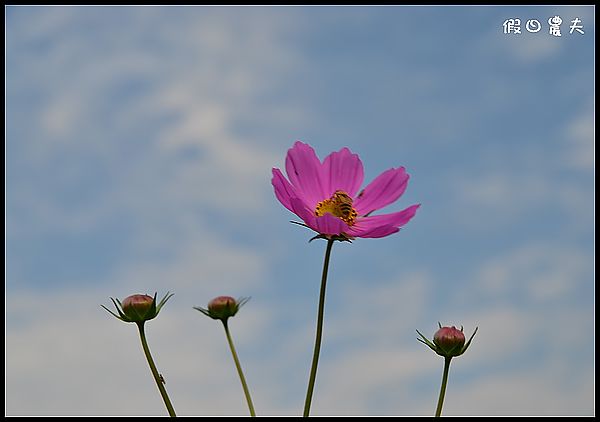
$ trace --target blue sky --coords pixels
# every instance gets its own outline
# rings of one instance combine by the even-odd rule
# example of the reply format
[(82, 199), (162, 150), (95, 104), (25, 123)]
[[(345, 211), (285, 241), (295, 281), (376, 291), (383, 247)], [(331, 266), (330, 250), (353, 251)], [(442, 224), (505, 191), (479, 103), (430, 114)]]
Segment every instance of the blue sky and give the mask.
[[(6, 7), (6, 414), (12, 415), (166, 415), (143, 357), (134, 326), (117, 321), (99, 307), (134, 293), (175, 292), (159, 317), (147, 325), (148, 338), (177, 412), (182, 415), (246, 415), (247, 411), (221, 327), (192, 309), (221, 294), (253, 297), (230, 324), (259, 415), (296, 415), (301, 414), (311, 358), (324, 241), (307, 242), (313, 233), (287, 222), (295, 217), (275, 199), (270, 181), (272, 167), (282, 168), (286, 152), (297, 139), (311, 144), (321, 158), (345, 146), (363, 158), (366, 183), (388, 168), (405, 166), (411, 177), (405, 196), (384, 211), (394, 211), (421, 202), (417, 215), (398, 235), (334, 245), (327, 296), (324, 340), (312, 411), (324, 415), (431, 415), (435, 409), (443, 361), (416, 340), (415, 329), (432, 336), (439, 322), (479, 331), (466, 355), (453, 360), (444, 411), (448, 415), (594, 415), (594, 7), (34, 7)], [(510, 18), (522, 19), (522, 34), (503, 34), (502, 22)], [(562, 16), (562, 37), (549, 35), (547, 18)], [(531, 34), (523, 28), (527, 19), (539, 19), (543, 30)], [(574, 18), (582, 19), (584, 34), (568, 31)]]

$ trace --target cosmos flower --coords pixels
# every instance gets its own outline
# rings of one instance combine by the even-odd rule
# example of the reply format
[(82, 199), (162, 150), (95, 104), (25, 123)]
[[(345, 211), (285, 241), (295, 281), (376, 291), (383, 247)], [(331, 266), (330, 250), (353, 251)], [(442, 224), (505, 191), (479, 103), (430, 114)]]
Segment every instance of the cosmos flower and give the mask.
[(413, 205), (401, 211), (388, 214), (370, 215), (375, 211), (393, 203), (403, 194), (407, 186), (409, 176), (403, 167), (393, 168), (383, 172), (363, 189), (359, 191), (364, 179), (363, 165), (358, 155), (354, 154), (347, 148), (331, 153), (321, 162), (310, 145), (297, 141), (287, 154), (285, 162), (286, 171), (289, 181), (277, 167), (272, 170), (272, 181), (277, 199), (289, 210), (301, 218), (305, 225), (324, 237), (350, 240), (358, 237), (365, 238), (381, 238), (395, 233), (412, 219), (421, 204)]

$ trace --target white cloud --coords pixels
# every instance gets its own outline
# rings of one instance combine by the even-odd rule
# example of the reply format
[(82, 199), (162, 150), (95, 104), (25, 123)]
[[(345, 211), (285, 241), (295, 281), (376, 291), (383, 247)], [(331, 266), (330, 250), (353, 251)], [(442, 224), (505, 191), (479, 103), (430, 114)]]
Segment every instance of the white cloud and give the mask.
[[(135, 327), (115, 320), (97, 305), (102, 300), (108, 306), (107, 289), (116, 287), (105, 286), (101, 289), (54, 293), (41, 296), (32, 292), (10, 293), (7, 303), (7, 414), (113, 414), (166, 414), (140, 351)], [(401, 273), (387, 281), (375, 280), (360, 284), (347, 279), (343, 289), (329, 289), (330, 296), (335, 291), (342, 296), (330, 299), (326, 314), (324, 339), (312, 414), (430, 415), (434, 408), (443, 360), (417, 341), (415, 327), (431, 337), (432, 333), (423, 324), (432, 320), (431, 303), (435, 280), (428, 272)], [(584, 349), (594, 328), (590, 312), (570, 305), (522, 309), (501, 298), (492, 306), (477, 306), (478, 289), (466, 289), (461, 294), (469, 304), (452, 300), (435, 315), (457, 317), (469, 336), (476, 325), (480, 328), (467, 354), (454, 360), (444, 414), (590, 414), (591, 410), (591, 372), (587, 371), (591, 357)], [(191, 309), (211, 288), (182, 285), (157, 319), (147, 324), (149, 342), (176, 409), (180, 415), (247, 415), (247, 410), (220, 325)], [(285, 302), (265, 304), (258, 301), (247, 304), (231, 322), (232, 331), (259, 415), (296, 415), (301, 413), (314, 337), (314, 317), (306, 314), (300, 327), (292, 330), (276, 321), (291, 311)], [(305, 303), (298, 297), (297, 309), (314, 309), (316, 298)], [(156, 268), (156, 274), (140, 272), (138, 277), (172, 277)], [(525, 272), (524, 286), (538, 275)], [(137, 285), (137, 280), (123, 280), (129, 287)], [(546, 403), (547, 396), (555, 400), (549, 407)], [(512, 391), (522, 391), (511, 401)]]
[[(39, 297), (28, 302), (37, 307), (37, 315), (44, 315), (44, 319), (36, 318), (28, 324), (12, 325), (7, 338), (7, 379), (11, 387), (7, 389), (7, 414), (56, 415), (117, 415), (166, 414), (141, 350), (136, 327), (116, 320), (97, 305), (98, 292), (87, 292), (90, 296), (52, 297), (51, 307)], [(238, 396), (235, 374), (226, 352), (224, 339), (214, 323), (215, 333), (202, 324), (204, 317), (190, 307), (177, 309), (177, 299), (169, 301), (158, 318), (148, 323), (146, 329), (149, 343), (157, 365), (167, 382), (166, 386), (175, 406), (182, 414), (200, 412), (211, 414), (243, 413), (242, 403), (236, 407)], [(182, 381), (188, 390), (183, 399), (179, 397)], [(23, 314), (11, 310), (10, 315), (19, 318)], [(23, 298), (12, 296), (19, 301)]]
[[(558, 43), (554, 37), (546, 34), (543, 36), (537, 36), (540, 34), (527, 34), (524, 36), (517, 36), (505, 35), (504, 42), (505, 51), (522, 63), (530, 64), (534, 64), (557, 56), (563, 47), (562, 43)], [(525, 32), (525, 28), (523, 25), (522, 32)], [(524, 26), (526, 21), (522, 21)]]
[[(16, 60), (25, 57), (27, 72), (13, 80), (14, 89), (28, 90), (34, 80), (34, 90), (45, 99), (26, 116), (31, 139), (18, 145), (16, 160), (23, 160), (24, 168), (49, 169), (45, 182), (52, 187), (40, 195), (40, 180), (16, 184), (10, 206), (27, 209), (28, 222), (22, 222), (20, 213), (12, 213), (11, 225), (35, 232), (46, 227), (77, 232), (84, 232), (110, 217), (144, 219), (146, 214), (157, 216), (167, 208), (171, 221), (183, 218), (180, 210), (201, 209), (238, 218), (260, 215), (271, 196), (270, 169), (279, 159), (284, 147), (276, 152), (266, 146), (272, 144), (272, 139), (249, 135), (238, 127), (250, 124), (262, 135), (290, 125), (300, 127), (306, 116), (293, 100), (263, 100), (276, 96), (291, 70), (302, 62), (303, 57), (287, 47), (284, 35), (294, 27), (283, 18), (256, 12), (255, 19), (244, 19), (210, 8), (199, 14), (197, 7), (174, 32), (175, 20), (165, 20), (160, 13), (143, 9), (129, 16), (128, 32), (143, 35), (150, 25), (157, 41), (158, 50), (140, 48), (133, 42), (118, 42), (121, 27), (114, 33), (102, 30), (97, 38), (73, 38), (69, 31), (52, 31), (55, 38), (46, 41), (48, 53), (39, 57), (15, 51), (8, 59)], [(52, 22), (58, 20), (68, 27), (78, 19), (72, 8), (58, 8), (48, 13), (34, 13), (39, 28), (56, 27)], [(57, 191), (77, 194), (84, 179), (90, 201), (79, 206), (57, 199)], [(18, 27), (20, 37), (15, 38), (15, 45), (25, 47), (39, 38)], [(138, 127), (155, 128), (154, 133), (147, 139), (128, 139)], [(186, 66), (175, 66), (171, 60), (181, 54)], [(44, 79), (39, 81), (37, 71), (44, 67)], [(281, 139), (287, 147), (294, 139)]]
[(354, 347), (345, 351), (339, 358), (323, 362), (319, 375), (313, 415), (397, 415), (428, 414), (410, 401), (415, 395), (411, 388), (425, 372), (432, 373), (438, 368), (439, 361), (431, 356), (429, 349), (422, 348), (417, 345), (410, 347), (396, 345), (387, 347), (379, 344), (366, 344), (362, 347)]
[[(243, 296), (248, 295), (264, 283), (267, 267), (268, 259), (264, 252), (224, 241), (210, 232), (204, 232), (203, 236), (195, 235), (188, 238), (172, 239), (164, 239), (159, 235), (154, 246), (149, 247), (137, 246), (138, 250), (133, 252), (131, 260), (125, 263), (112, 276), (114, 287), (125, 286), (130, 289), (170, 290), (186, 295), (193, 292), (193, 296), (209, 298), (219, 295), (226, 294), (234, 296)], [(167, 248), (173, 248), (168, 253)]]
[(482, 264), (479, 273), (475, 277), (474, 285), (486, 295), (495, 299), (511, 297), (516, 294), (526, 300), (536, 303), (564, 299), (581, 288), (582, 284), (591, 273), (593, 258), (580, 250), (569, 248), (564, 245), (536, 244), (519, 246), (503, 255), (493, 258)]
[(506, 226), (520, 219), (525, 213), (542, 205), (551, 196), (553, 191), (551, 183), (540, 174), (534, 172), (516, 171), (514, 168), (506, 171), (488, 169), (479, 174), (458, 177), (450, 184), (454, 191), (456, 221), (463, 226), (479, 231), (484, 230), (491, 230)]
[(582, 171), (589, 171), (593, 170), (595, 162), (594, 143), (594, 137), (595, 121), (592, 109), (590, 106), (582, 113), (575, 117), (566, 129), (565, 155), (567, 164)]
[(410, 273), (400, 273), (395, 277), (388, 280), (373, 279), (367, 284), (358, 282), (352, 283), (347, 280), (341, 293), (340, 305), (342, 313), (328, 322), (331, 332), (329, 341), (335, 342), (338, 337), (346, 341), (350, 339), (360, 342), (366, 337), (373, 337), (379, 339), (385, 339), (389, 334), (389, 329), (393, 327), (394, 332), (408, 332), (412, 336), (415, 332), (416, 326), (429, 306), (433, 288), (431, 274), (425, 271), (417, 271)]
[(71, 129), (75, 127), (80, 118), (80, 113), (82, 104), (77, 101), (67, 97), (63, 97), (58, 101), (51, 104), (45, 111), (42, 116), (42, 124), (45, 130), (53, 139), (66, 140), (70, 140)]
[[(595, 414), (593, 405), (594, 389), (592, 377), (579, 371), (574, 372), (562, 362), (547, 362), (543, 368), (525, 368), (521, 371), (512, 371), (508, 373), (497, 372), (483, 376), (475, 382), (466, 383), (458, 388), (450, 381), (444, 406), (443, 415), (450, 416), (458, 415), (489, 416), (591, 416)], [(451, 377), (456, 374), (456, 368), (451, 368)]]
[[(201, 319), (201, 315), (190, 307), (219, 294), (245, 295), (265, 281), (265, 257), (260, 251), (227, 240), (227, 232), (239, 225), (251, 225), (250, 216), (266, 208), (264, 195), (270, 193), (270, 169), (277, 157), (263, 146), (267, 141), (240, 136), (234, 128), (242, 121), (265, 121), (281, 115), (297, 124), (303, 117), (296, 107), (277, 102), (268, 108), (255, 106), (260, 95), (268, 95), (277, 82), (273, 75), (294, 64), (279, 35), (287, 26), (267, 16), (260, 19), (260, 27), (253, 32), (227, 22), (227, 16), (200, 15), (173, 31), (173, 22), (153, 13), (129, 21), (131, 33), (142, 33), (149, 21), (155, 20), (152, 33), (192, 59), (186, 68), (173, 67), (167, 58), (159, 60), (149, 50), (129, 49), (127, 42), (114, 44), (106, 32), (90, 46), (90, 39), (72, 39), (68, 31), (59, 30), (79, 17), (53, 8), (55, 13), (35, 15), (40, 27), (55, 27), (54, 38), (47, 41), (55, 55), (40, 55), (45, 61), (44, 81), (38, 84), (45, 97), (33, 126), (33, 142), (19, 145), (27, 164), (53, 167), (60, 156), (60, 170), (48, 174), (58, 188), (68, 190), (86, 171), (77, 152), (86, 152), (113, 178), (89, 181), (88, 189), (99, 191), (86, 206), (76, 207), (51, 192), (40, 196), (38, 183), (15, 186), (11, 204), (28, 212), (11, 214), (12, 235), (50, 230), (86, 235), (108, 218), (126, 219), (133, 233), (129, 258), (120, 268), (112, 268), (110, 280), (98, 292), (79, 287), (73, 294), (29, 298), (34, 292), (12, 292), (7, 331), (7, 378), (11, 386), (7, 394), (7, 414), (163, 414), (164, 410), (139, 350), (134, 328), (113, 320), (96, 303), (112, 295), (172, 290), (177, 294), (164, 309), (168, 311), (149, 326), (149, 341), (163, 370), (176, 407), (184, 414), (247, 414), (222, 333), (212, 320), (208, 346), (201, 331), (180, 321)], [(258, 313), (244, 310), (245, 317), (234, 324), (241, 356), (248, 338), (260, 339), (261, 318), (251, 318)], [(149, 83), (142, 94), (123, 104), (114, 101), (115, 89), (122, 83), (136, 79)], [(129, 146), (122, 136), (139, 125), (148, 126), (167, 116), (155, 136)], [(28, 55), (30, 73), (17, 81), (25, 88), (37, 74), (40, 60)], [(222, 214), (244, 220), (223, 227), (214, 217)], [(31, 307), (45, 318), (30, 321)], [(174, 305), (185, 303), (185, 311), (173, 312)], [(58, 15), (61, 25), (43, 25), (46, 20), (55, 22)], [(255, 329), (246, 328), (244, 321), (254, 323)], [(194, 348), (183, 348), (192, 341)]]
[[(472, 307), (477, 308), (464, 315), (465, 333), (470, 336), (476, 324), (479, 328), (468, 351), (452, 361), (443, 415), (477, 415), (486, 416), (509, 415), (593, 415), (593, 352), (585, 347), (591, 347), (590, 334), (593, 330), (593, 319), (590, 311), (576, 307), (535, 309), (523, 310), (509, 303), (499, 304), (487, 308), (479, 307), (472, 300)], [(430, 380), (431, 388), (423, 393), (429, 393), (429, 402), (424, 401), (422, 396), (416, 398), (415, 414), (433, 414), (442, 368), (441, 358), (436, 360), (437, 367), (426, 366), (424, 362), (418, 378)]]
[[(272, 141), (240, 134), (235, 126), (248, 121), (273, 128), (293, 122), (300, 127), (303, 117), (296, 105), (279, 101), (258, 105), (261, 97), (272, 95), (288, 69), (302, 59), (286, 49), (281, 33), (290, 27), (265, 15), (258, 31), (245, 31), (243, 26), (229, 24), (227, 15), (207, 16), (201, 14), (173, 32), (173, 22), (153, 13), (129, 16), (131, 34), (142, 34), (152, 20), (154, 35), (188, 57), (188, 66), (178, 67), (151, 50), (116, 43), (105, 31), (96, 40), (72, 38), (69, 31), (56, 29), (55, 38), (46, 40), (49, 52), (40, 59), (24, 53), (30, 65), (26, 74), (14, 84), (25, 89), (32, 80), (44, 99), (29, 120), (35, 136), (17, 145), (20, 153), (11, 157), (22, 166), (21, 175), (29, 168), (45, 177), (32, 176), (11, 180), (8, 223), (11, 239), (37, 239), (49, 233), (71, 236), (92, 246), (106, 228), (127, 227), (120, 246), (130, 255), (119, 267), (108, 269), (115, 286), (122, 282), (126, 293), (127, 289), (174, 290), (180, 295), (190, 291), (208, 297), (226, 292), (233, 295), (245, 294), (263, 282), (266, 265), (265, 256), (252, 247), (235, 244), (236, 230), (259, 231), (269, 225), (265, 211), (273, 204), (269, 170), (283, 155), (266, 146)], [(136, 80), (146, 84), (142, 92), (121, 103), (113, 99), (117, 87)], [(68, 28), (78, 17), (64, 9), (65, 15), (58, 12), (36, 14), (36, 21), (58, 20)], [(141, 126), (158, 128), (148, 139), (128, 139)], [(38, 38), (19, 28), (23, 41), (40, 42)], [(44, 82), (35, 78), (43, 61)]]
[[(533, 215), (546, 224), (552, 224), (552, 228), (566, 234), (589, 232), (593, 217), (591, 213), (593, 206), (589, 196), (589, 187), (576, 179), (559, 176), (559, 171), (564, 167), (562, 159), (557, 156), (544, 159), (537, 159), (533, 156), (524, 153), (512, 161), (497, 159), (490, 159), (481, 170), (469, 170), (469, 174), (463, 173), (449, 178), (448, 189), (453, 192), (452, 199), (453, 206), (451, 212), (453, 221), (462, 227), (479, 233), (491, 231), (509, 229), (516, 224), (524, 223)], [(544, 221), (554, 215), (555, 221), (551, 223)], [(583, 163), (578, 163), (579, 169)]]

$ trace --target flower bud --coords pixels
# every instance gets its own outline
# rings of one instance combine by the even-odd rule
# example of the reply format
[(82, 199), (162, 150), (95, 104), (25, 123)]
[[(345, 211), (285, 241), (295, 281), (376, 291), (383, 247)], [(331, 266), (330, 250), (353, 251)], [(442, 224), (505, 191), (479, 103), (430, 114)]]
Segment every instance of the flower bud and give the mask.
[(208, 304), (208, 308), (209, 312), (221, 319), (227, 318), (235, 315), (238, 309), (237, 303), (235, 299), (229, 296), (220, 296), (211, 300)]
[(237, 300), (229, 296), (218, 296), (210, 301), (206, 309), (199, 307), (195, 307), (193, 308), (212, 318), (226, 321), (230, 317), (235, 316), (241, 306), (243, 306), (250, 298), (241, 298)]
[(164, 298), (157, 304), (156, 301), (156, 292), (154, 297), (148, 295), (138, 294), (131, 295), (124, 299), (122, 303), (117, 299), (111, 299), (116, 309), (118, 314), (116, 314), (104, 306), (102, 305), (103, 308), (117, 318), (125, 322), (134, 322), (140, 324), (152, 319), (156, 317), (165, 303), (173, 294), (167, 292)]
[(450, 358), (462, 355), (468, 348), (478, 329), (477, 327), (467, 342), (465, 344), (465, 337), (462, 326), (460, 330), (453, 326), (451, 327), (443, 327), (438, 322), (440, 329), (434, 334), (433, 343), (417, 330), (417, 334), (421, 337), (416, 339), (423, 343), (439, 355), (446, 358)]
[(465, 337), (463, 332), (452, 325), (452, 327), (441, 327), (434, 335), (433, 340), (434, 344), (438, 346), (443, 351), (446, 356), (458, 356), (462, 350), (465, 343)]
[(122, 303), (122, 311), (128, 318), (134, 322), (141, 322), (152, 318), (156, 315), (152, 315), (152, 308), (154, 304), (154, 298), (148, 295), (138, 294), (134, 294), (124, 299)]

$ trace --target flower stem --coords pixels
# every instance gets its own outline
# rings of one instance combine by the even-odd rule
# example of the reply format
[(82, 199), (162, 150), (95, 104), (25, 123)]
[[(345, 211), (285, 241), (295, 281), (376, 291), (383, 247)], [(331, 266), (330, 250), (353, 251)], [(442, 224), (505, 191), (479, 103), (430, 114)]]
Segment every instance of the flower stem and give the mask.
[(450, 364), (452, 357), (445, 357), (444, 363), (444, 367), (440, 392), (435, 416), (440, 418), (444, 400), (447, 383), (448, 376)]
[(227, 339), (236, 367), (244, 392), (248, 405), (251, 417), (255, 417), (256, 416), (254, 408), (250, 394), (239, 360), (231, 337), (226, 319), (222, 320), (224, 327)]
[(332, 247), (335, 240), (333, 239), (328, 239), (325, 255), (322, 275), (318, 311), (316, 334), (314, 350), (309, 382), (306, 396), (303, 417), (309, 417), (310, 409), (316, 376), (322, 337), (322, 333), (324, 310), (326, 285), (330, 256)]
[(161, 395), (167, 408), (168, 412), (171, 417), (175, 417), (176, 415), (167, 393), (164, 384), (164, 380), (158, 371), (155, 365), (149, 349), (146, 338), (144, 328), (144, 322), (137, 323), (139, 331), (140, 336), (143, 349), (152, 373)]

